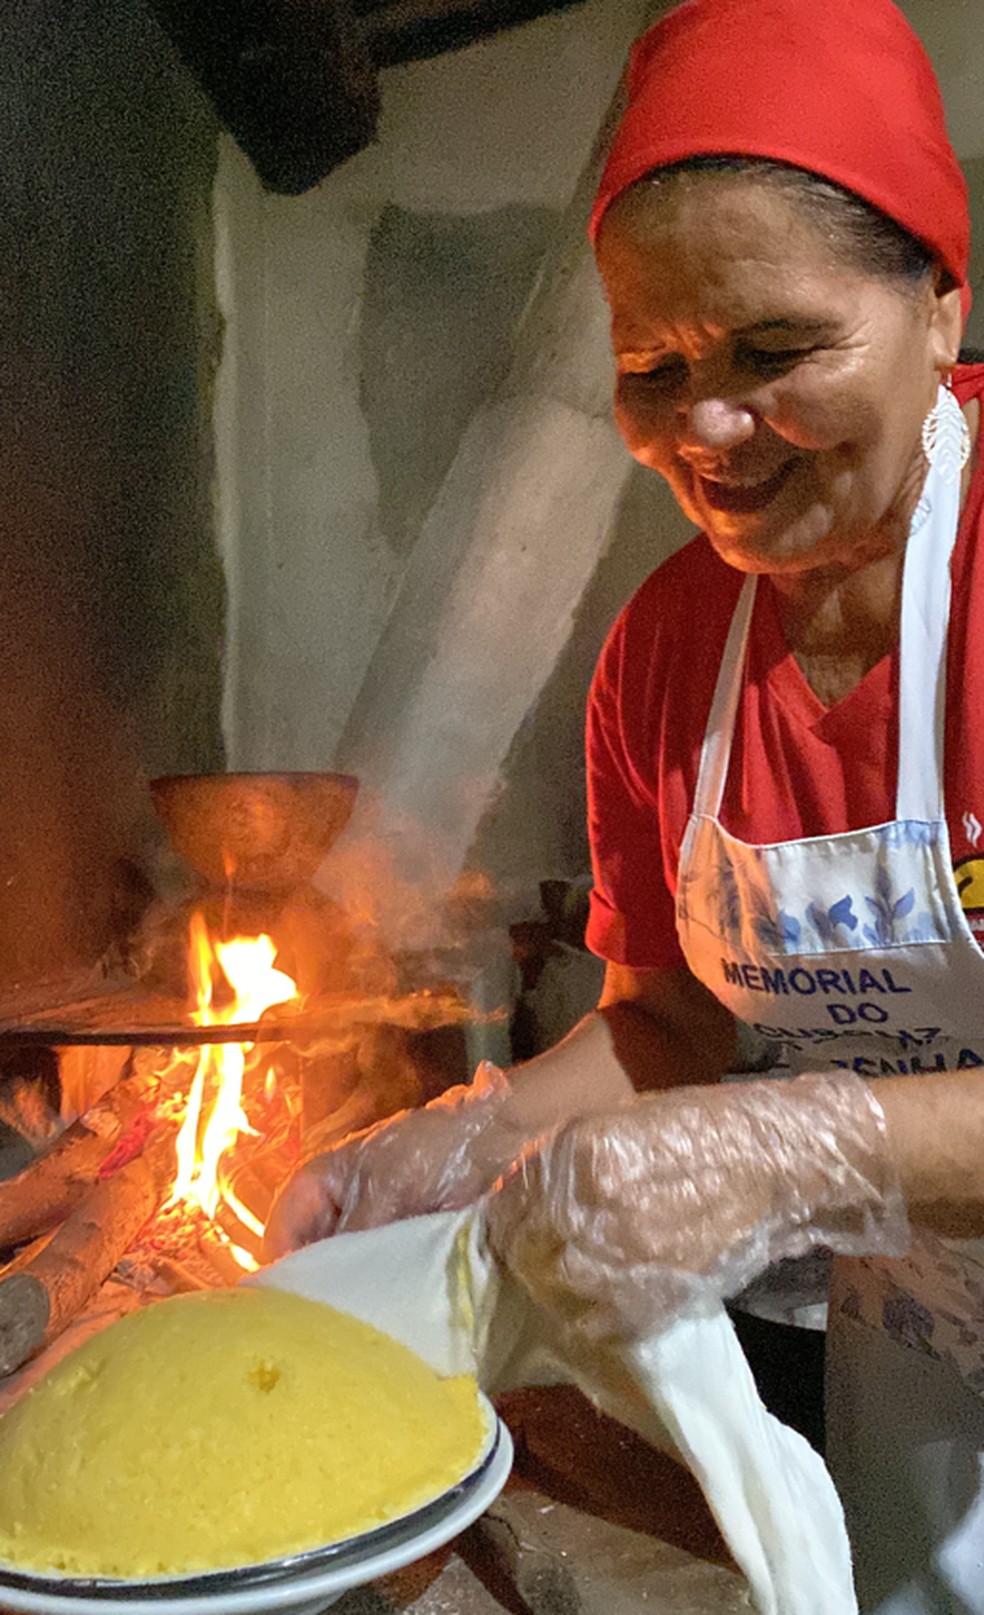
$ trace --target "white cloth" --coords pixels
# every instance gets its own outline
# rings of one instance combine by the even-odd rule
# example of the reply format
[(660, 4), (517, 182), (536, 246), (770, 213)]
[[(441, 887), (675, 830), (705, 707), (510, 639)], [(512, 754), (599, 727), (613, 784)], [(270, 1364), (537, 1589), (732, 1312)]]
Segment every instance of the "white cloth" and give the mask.
[(285, 1288), (350, 1312), (404, 1342), (443, 1373), (474, 1371), (490, 1395), (522, 1384), (575, 1383), (603, 1409), (657, 1445), (676, 1452), (696, 1476), (735, 1559), (748, 1579), (759, 1615), (856, 1615), (850, 1556), (840, 1503), (823, 1463), (806, 1441), (765, 1412), (725, 1311), (679, 1322), (659, 1336), (624, 1351), (569, 1356), (550, 1322), (498, 1268), (485, 1241), (481, 1208), (440, 1213), (334, 1238), (303, 1249), (260, 1273), (254, 1282)]

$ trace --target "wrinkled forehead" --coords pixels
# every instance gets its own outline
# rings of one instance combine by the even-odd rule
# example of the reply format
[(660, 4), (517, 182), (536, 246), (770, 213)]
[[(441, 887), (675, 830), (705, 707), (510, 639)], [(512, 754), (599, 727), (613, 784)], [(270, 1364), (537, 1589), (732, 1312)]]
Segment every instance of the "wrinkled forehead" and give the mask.
[(768, 331), (772, 343), (840, 340), (860, 327), (892, 328), (913, 322), (921, 305), (904, 286), (845, 259), (797, 199), (757, 179), (720, 179), (716, 175), (666, 187), (641, 185), (614, 205), (597, 242), (598, 259), (611, 316), (612, 343), (618, 355), (639, 356), (671, 348), (699, 355), (738, 335)]
[(697, 171), (677, 168), (658, 171), (632, 184), (613, 201), (601, 225), (596, 242), (596, 255), (603, 274), (612, 257), (653, 248), (684, 255), (696, 250), (705, 256), (709, 246), (730, 249), (754, 242), (774, 257), (810, 255), (825, 267), (844, 261), (830, 232), (819, 225), (806, 199), (775, 186), (758, 174), (738, 171)]
[(727, 319), (731, 302), (771, 300), (782, 291), (794, 304), (821, 291), (854, 295), (863, 273), (847, 262), (801, 201), (756, 178), (733, 174), (674, 174), (640, 182), (618, 197), (604, 220), (596, 245), (598, 264), (612, 310), (664, 306), (670, 314), (677, 303), (698, 300), (721, 321)]

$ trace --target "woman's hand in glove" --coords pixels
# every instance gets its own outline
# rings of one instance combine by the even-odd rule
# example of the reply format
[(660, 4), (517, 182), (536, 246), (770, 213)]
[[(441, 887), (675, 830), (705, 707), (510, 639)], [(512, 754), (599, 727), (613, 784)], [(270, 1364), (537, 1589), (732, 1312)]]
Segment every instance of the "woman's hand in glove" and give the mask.
[(306, 1162), (284, 1186), (274, 1203), (264, 1237), (264, 1256), (270, 1261), (302, 1245), (335, 1233), (367, 1228), (425, 1212), (463, 1207), (480, 1198), (519, 1154), (529, 1135), (509, 1120), (510, 1081), (501, 1070), (485, 1061), (479, 1068), (472, 1084), (453, 1087), (421, 1109), (402, 1111)]
[(431, 1211), (459, 1208), (477, 1201), (518, 1157), (525, 1146), (572, 1116), (612, 1112), (633, 1098), (633, 1088), (614, 1050), (607, 1022), (602, 1015), (589, 1015), (560, 1045), (507, 1075), (486, 1061), (481, 1064), (471, 1085), (456, 1086), (420, 1110), (404, 1111), (306, 1163), (282, 1190), (273, 1207), (264, 1239), (264, 1253), (268, 1261), (311, 1241), (338, 1232), (360, 1229)]
[(902, 1252), (908, 1243), (905, 1207), (887, 1142), (884, 1115), (869, 1085), (847, 1071), (785, 1080), (680, 1089), (644, 1097), (618, 1113), (573, 1121), (526, 1155), (488, 1199), (487, 1218), (492, 1248), (537, 1302), (593, 1340), (645, 1336), (675, 1315), (735, 1295), (772, 1261), (824, 1245), (842, 1253)]

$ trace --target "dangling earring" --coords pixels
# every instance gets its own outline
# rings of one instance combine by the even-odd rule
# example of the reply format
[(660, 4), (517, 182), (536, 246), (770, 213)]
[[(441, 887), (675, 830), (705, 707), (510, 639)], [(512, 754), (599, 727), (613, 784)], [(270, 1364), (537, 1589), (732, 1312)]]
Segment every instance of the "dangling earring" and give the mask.
[(947, 378), (939, 387), (936, 402), (924, 420), (922, 428), (922, 446), (927, 461), (945, 483), (957, 481), (971, 454), (971, 439), (967, 424)]

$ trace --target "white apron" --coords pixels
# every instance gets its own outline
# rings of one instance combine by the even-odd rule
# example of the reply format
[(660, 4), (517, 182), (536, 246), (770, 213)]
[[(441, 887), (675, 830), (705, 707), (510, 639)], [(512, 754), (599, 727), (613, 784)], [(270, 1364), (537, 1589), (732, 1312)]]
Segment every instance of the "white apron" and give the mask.
[[(727, 833), (720, 820), (757, 579), (747, 578), (732, 620), (705, 735), (693, 809), (681, 849), (676, 925), (690, 969), (742, 1020), (780, 1048), (792, 1071), (849, 1068), (868, 1078), (984, 1065), (984, 957), (965, 918), (954, 881), (943, 795), (943, 738), (951, 557), (959, 520), (959, 484), (943, 482), (931, 469), (910, 529), (904, 565), (900, 632), (899, 767), (894, 820), (874, 827), (776, 844), (750, 845)], [(931, 1264), (923, 1251), (918, 1281), (925, 1328), (923, 1342), (877, 1341), (882, 1313), (871, 1308), (867, 1331), (836, 1330), (827, 1373), (838, 1392), (828, 1399), (828, 1439), (855, 1546), (865, 1551), (866, 1476), (890, 1457), (900, 1505), (878, 1521), (878, 1567), (856, 1563), (862, 1611), (889, 1615), (984, 1615), (984, 1510), (975, 1485), (956, 1496), (926, 1478), (948, 1471), (938, 1452), (965, 1443), (955, 1467), (977, 1478), (984, 1464), (984, 1420), (967, 1422), (967, 1386), (937, 1369), (934, 1394), (908, 1406), (905, 1422), (892, 1416), (910, 1388), (899, 1373), (897, 1397), (886, 1377), (895, 1374), (893, 1353), (919, 1352), (919, 1373), (934, 1375), (934, 1363), (924, 1350), (925, 1332), (933, 1333)], [(980, 1332), (984, 1323), (984, 1288), (972, 1282), (966, 1296), (967, 1315), (955, 1319), (953, 1275), (938, 1291), (949, 1321)], [(906, 1262), (881, 1263), (906, 1286)], [(854, 1287), (877, 1279), (851, 1263)], [(925, 1545), (919, 1565), (913, 1568), (912, 1541)], [(885, 1557), (905, 1570), (885, 1572)]]
[(899, 768), (895, 819), (874, 827), (776, 844), (750, 845), (731, 836), (719, 821), (756, 585), (753, 575), (746, 580), (731, 624), (703, 746), (693, 810), (681, 849), (677, 904), (678, 933), (689, 967), (735, 1014), (781, 1048), (794, 1071), (846, 1066), (865, 1076), (984, 1065), (984, 959), (964, 915), (954, 881), (943, 799), (943, 734), (951, 555), (957, 527), (960, 489), (930, 473), (908, 540), (903, 579), (900, 654)]

